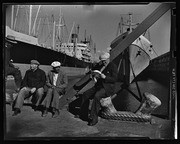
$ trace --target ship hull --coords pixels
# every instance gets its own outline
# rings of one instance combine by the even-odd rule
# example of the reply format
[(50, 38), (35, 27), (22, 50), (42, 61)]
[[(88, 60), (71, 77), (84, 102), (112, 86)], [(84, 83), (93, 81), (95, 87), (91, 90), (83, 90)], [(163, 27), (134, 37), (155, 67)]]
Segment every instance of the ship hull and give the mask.
[(70, 67), (74, 67), (83, 68), (87, 67), (91, 64), (90, 63), (84, 62), (73, 57), (67, 55), (63, 53), (46, 48), (40, 46), (34, 45), (19, 41), (17, 41), (17, 44), (13, 44), (13, 46), (10, 51), (10, 56), (14, 63), (29, 64), (32, 59), (36, 59), (37, 60), (43, 65), (49, 65), (54, 61), (60, 61), (62, 64), (62, 66)]
[(130, 63), (131, 61), (130, 65), (130, 69), (129, 82), (131, 83), (137, 75), (138, 75), (149, 65), (150, 59), (149, 55), (141, 48), (136, 45), (132, 44), (133, 45), (130, 45), (129, 49), (129, 53)]
[[(151, 57), (150, 58), (150, 53), (147, 53), (149, 49), (151, 44), (145, 37), (141, 36), (139, 38), (132, 43), (129, 47), (113, 60), (116, 65), (118, 66), (118, 70), (119, 74), (118, 75), (118, 79), (119, 81), (123, 81), (128, 84), (131, 83), (132, 83), (136, 76), (138, 76), (149, 64)], [(128, 33), (126, 32), (119, 36), (114, 40), (113, 40), (111, 44), (111, 48), (113, 48), (117, 46), (127, 35)]]

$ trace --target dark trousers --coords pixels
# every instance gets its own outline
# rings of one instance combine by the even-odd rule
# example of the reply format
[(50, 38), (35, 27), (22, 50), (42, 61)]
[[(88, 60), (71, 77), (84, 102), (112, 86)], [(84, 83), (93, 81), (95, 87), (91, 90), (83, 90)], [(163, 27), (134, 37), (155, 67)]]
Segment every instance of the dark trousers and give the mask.
[(100, 100), (102, 98), (108, 97), (106, 95), (105, 89), (101, 87), (101, 88), (92, 87), (91, 89), (90, 89), (85, 92), (84, 93), (82, 96), (82, 101), (80, 109), (80, 116), (85, 119), (89, 118), (88, 117), (89, 100), (89, 99), (93, 99), (93, 100), (90, 112), (90, 118), (92, 119), (96, 119), (98, 118), (98, 114), (100, 110), (101, 107)]
[(37, 106), (39, 105), (41, 100), (44, 93), (44, 89), (42, 87), (37, 89), (34, 94), (32, 94), (30, 93), (31, 89), (32, 88), (27, 87), (26, 88), (22, 88), (19, 92), (17, 97), (15, 101), (14, 108), (19, 108), (20, 110), (23, 106), (24, 100), (29, 97), (32, 96), (33, 96), (33, 97), (35, 100), (36, 101), (32, 103), (36, 106)]
[(14, 77), (14, 78), (17, 88), (20, 88), (22, 80), (22, 76), (20, 70), (16, 69), (18, 68), (10, 67), (8, 66), (7, 68), (6, 66), (5, 73), (6, 78), (8, 75), (13, 75)]
[(43, 106), (47, 108), (49, 108), (51, 106), (53, 108), (59, 109), (59, 102), (60, 94), (61, 96), (64, 92), (64, 89), (55, 88), (51, 89), (53, 88), (49, 88), (47, 92), (46, 96), (42, 103)]

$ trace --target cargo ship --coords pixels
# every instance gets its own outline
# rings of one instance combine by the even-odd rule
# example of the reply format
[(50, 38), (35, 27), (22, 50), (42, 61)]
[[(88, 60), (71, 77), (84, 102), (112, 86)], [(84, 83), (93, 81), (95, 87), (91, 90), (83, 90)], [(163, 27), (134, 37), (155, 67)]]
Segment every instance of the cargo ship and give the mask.
[[(49, 31), (48, 35), (49, 41), (45, 43), (41, 42), (40, 44), (39, 39), (38, 30), (40, 26), (41, 19), (39, 19), (39, 23), (38, 24), (36, 23), (39, 11), (40, 11), (41, 6), (39, 6), (35, 16), (33, 26), (32, 25), (32, 5), (18, 6), (20, 5), (12, 5), (11, 8), (11, 27), (7, 26), (6, 24), (5, 31), (5, 37), (8, 39), (12, 39), (16, 41), (18, 43), (14, 44), (12, 42), (13, 46), (13, 47), (10, 52), (11, 58), (15, 64), (16, 63), (29, 64), (30, 60), (32, 59), (36, 59), (43, 65), (49, 65), (54, 61), (56, 60), (61, 62), (63, 66), (67, 67), (71, 67), (84, 68), (89, 66), (92, 62), (92, 58), (90, 45), (90, 41), (86, 40), (82, 41), (78, 42), (78, 34), (74, 27), (75, 23), (73, 23), (73, 26), (69, 35), (69, 39), (65, 42), (62, 40), (63, 36), (62, 34), (63, 30), (63, 29), (66, 25), (63, 20), (65, 19), (61, 13), (59, 15), (59, 20), (57, 23), (54, 19), (50, 26), (50, 22), (48, 26)], [(26, 25), (26, 29), (29, 28), (28, 34), (20, 32), (20, 30), (16, 30), (18, 26), (17, 27), (17, 22), (18, 14), (20, 14), (20, 10), (24, 9), (26, 12), (29, 11), (27, 16), (28, 18), (29, 24)], [(16, 10), (16, 15), (14, 19), (13, 15)], [(72, 31), (74, 30), (75, 32)]]
[[(127, 84), (132, 83), (135, 78), (136, 77), (146, 68), (147, 68), (150, 62), (150, 61), (156, 53), (153, 47), (153, 45), (145, 36), (147, 32), (143, 33), (145, 34), (139, 36), (131, 45), (116, 58), (114, 60), (114, 64), (115, 62), (118, 67), (119, 75), (119, 80), (126, 82)], [(116, 38), (112, 41), (110, 46), (112, 49), (118, 45), (126, 36), (132, 32), (134, 28), (139, 24), (137, 23), (133, 23), (132, 21), (133, 19), (132, 18), (133, 14), (131, 13), (130, 13), (125, 16), (128, 17), (125, 21), (123, 17), (122, 16), (118, 26), (118, 30), (116, 36)]]

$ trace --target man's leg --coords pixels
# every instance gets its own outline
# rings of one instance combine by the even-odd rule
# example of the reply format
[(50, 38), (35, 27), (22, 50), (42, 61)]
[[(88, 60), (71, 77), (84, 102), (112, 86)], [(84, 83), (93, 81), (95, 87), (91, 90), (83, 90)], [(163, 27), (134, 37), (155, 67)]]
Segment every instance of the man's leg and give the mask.
[(100, 99), (106, 97), (105, 89), (103, 88), (102, 88), (98, 91), (97, 91), (94, 97), (91, 109), (90, 116), (90, 117), (92, 120), (89, 124), (90, 126), (91, 124), (91, 126), (96, 124), (98, 121), (98, 114), (100, 110), (101, 105), (100, 104)]
[(58, 116), (59, 114), (59, 97), (62, 92), (63, 94), (63, 89), (55, 88), (53, 90), (53, 97), (51, 106), (53, 109), (53, 116), (54, 118)]
[(48, 110), (49, 107), (51, 102), (53, 89), (52, 88), (48, 88), (47, 93), (44, 100), (43, 99), (42, 105), (45, 107), (44, 110), (42, 114), (43, 117), (47, 116)]
[(82, 100), (80, 108), (80, 112), (79, 116), (81, 119), (88, 120), (88, 115), (89, 103), (89, 99), (94, 95), (96, 91), (95, 87), (93, 87), (83, 93), (82, 98)]
[(44, 93), (44, 89), (42, 88), (38, 88), (40, 89), (37, 89), (35, 96), (36, 97), (36, 101), (35, 106), (37, 107), (40, 103), (40, 102), (42, 99)]
[(19, 112), (20, 114), (20, 109), (23, 107), (24, 99), (27, 98), (31, 89), (29, 88), (25, 88), (27, 89), (21, 89), (19, 93), (18, 94), (17, 98), (16, 98), (14, 107), (15, 111), (13, 115), (13, 116), (18, 114)]

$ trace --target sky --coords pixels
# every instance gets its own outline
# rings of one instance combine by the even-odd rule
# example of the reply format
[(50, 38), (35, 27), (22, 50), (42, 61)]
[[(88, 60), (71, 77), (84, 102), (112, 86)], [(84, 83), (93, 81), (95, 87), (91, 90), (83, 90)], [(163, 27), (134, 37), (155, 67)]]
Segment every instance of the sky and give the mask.
[[(106, 4), (100, 5), (101, 4), (95, 5), (82, 5), (78, 4), (68, 5), (52, 5), (48, 4), (44, 5), (42, 3), (37, 20), (37, 24), (41, 16), (41, 25), (44, 21), (44, 29), (40, 29), (41, 36), (40, 41), (47, 41), (48, 30), (47, 23), (47, 19), (42, 18), (48, 17), (50, 24), (52, 19), (52, 13), (56, 22), (58, 22), (59, 18), (60, 10), (63, 15), (67, 29), (64, 33), (64, 36), (66, 33), (66, 39), (73, 26), (73, 23), (75, 23), (75, 26), (79, 25), (80, 29), (79, 30), (79, 39), (84, 41), (85, 35), (85, 29), (86, 31), (86, 37), (91, 36), (93, 41), (96, 45), (97, 53), (102, 52), (106, 52), (108, 47), (110, 47), (111, 42), (116, 38), (116, 34), (118, 29), (118, 23), (120, 22), (121, 16), (126, 17), (129, 13), (133, 13), (133, 23), (140, 23), (154, 11), (162, 3), (157, 3), (153, 2), (146, 5), (137, 5), (139, 4), (131, 5), (121, 5), (117, 4), (113, 5)], [(147, 37), (151, 42), (155, 51), (159, 56), (169, 51), (170, 47), (170, 9), (157, 21), (149, 28), (149, 37)], [(23, 27), (23, 25), (28, 26), (27, 19), (23, 15), (27, 14), (21, 8), (23, 14), (22, 16), (18, 16), (17, 26)], [(10, 7), (8, 7), (6, 11), (6, 25), (10, 26), (11, 22), (11, 16)], [(32, 17), (34, 21), (38, 6), (34, 3), (32, 11), (33, 11)], [(17, 5), (14, 12), (16, 13)], [(25, 9), (28, 9), (27, 5)], [(26, 27), (25, 30), (29, 30)], [(153, 56), (156, 57), (156, 55)]]

